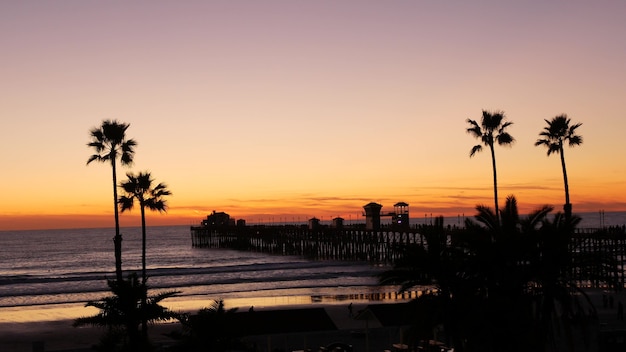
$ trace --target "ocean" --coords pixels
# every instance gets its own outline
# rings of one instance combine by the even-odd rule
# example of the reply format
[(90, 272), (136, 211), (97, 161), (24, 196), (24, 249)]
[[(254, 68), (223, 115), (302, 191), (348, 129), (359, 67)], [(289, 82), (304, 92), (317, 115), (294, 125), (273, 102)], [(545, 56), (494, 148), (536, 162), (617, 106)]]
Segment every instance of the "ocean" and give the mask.
[[(180, 292), (177, 297), (164, 301), (164, 305), (181, 310), (198, 309), (210, 305), (213, 299), (224, 299), (227, 306), (247, 308), (253, 305), (285, 305), (311, 303), (338, 299), (378, 297), (380, 292), (394, 292), (393, 287), (378, 287), (375, 274), (385, 269), (365, 263), (330, 261), (314, 261), (292, 256), (278, 256), (252, 252), (191, 247), (190, 226), (171, 226), (167, 227), (147, 227), (147, 257), (148, 285), (152, 292), (176, 290)], [(40, 319), (62, 319), (75, 316), (88, 300), (95, 300), (110, 295), (105, 279), (114, 279), (113, 228), (91, 229), (13, 231), (0, 232), (0, 323), (14, 320), (29, 321)], [(126, 273), (141, 271), (141, 227), (121, 228), (123, 239), (122, 265)], [(30, 314), (34, 311), (55, 307), (63, 310), (49, 309), (46, 314)]]
[[(147, 227), (147, 254), (148, 284), (152, 292), (176, 290), (180, 294), (162, 303), (170, 308), (180, 310), (195, 310), (208, 306), (216, 299), (223, 299), (228, 307), (269, 306), (397, 299), (395, 287), (379, 286), (375, 275), (387, 268), (359, 262), (314, 261), (292, 256), (280, 256), (251, 252), (191, 247), (190, 226), (168, 226), (164, 227)], [(25, 231), (0, 231), (0, 322), (51, 320), (72, 318), (91, 313), (83, 307), (86, 302), (110, 295), (105, 280), (114, 278), (113, 228), (94, 229), (39, 230)], [(121, 228), (123, 236), (123, 267), (126, 273), (141, 271), (141, 227)], [(583, 221), (580, 227), (623, 226), (626, 222), (626, 212), (604, 213), (582, 213)], [(457, 225), (459, 218), (446, 218), (446, 224)], [(412, 219), (412, 223), (429, 222), (427, 217), (421, 219)]]

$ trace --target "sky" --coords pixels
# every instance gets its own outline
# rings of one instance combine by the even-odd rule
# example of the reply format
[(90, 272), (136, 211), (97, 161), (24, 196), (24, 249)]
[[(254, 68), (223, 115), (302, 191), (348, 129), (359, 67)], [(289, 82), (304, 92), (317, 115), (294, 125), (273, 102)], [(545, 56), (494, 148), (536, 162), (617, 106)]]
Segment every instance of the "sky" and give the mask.
[[(397, 202), (407, 202), (412, 217), (473, 215), (476, 204), (494, 205), (491, 160), (488, 150), (469, 158), (469, 151), (478, 141), (466, 132), (468, 118), (480, 120), (482, 110), (504, 112), (515, 143), (510, 148), (496, 147), (500, 205), (508, 194), (516, 196), (522, 213), (546, 204), (561, 208), (565, 198), (559, 155), (547, 156), (545, 148), (533, 146), (548, 119), (565, 112), (579, 127), (583, 145), (565, 150), (573, 212), (626, 211), (626, 163), (624, 143), (626, 124), (626, 2), (622, 1), (308, 1), (4, 1), (0, 2), (0, 117), (0, 230), (114, 226), (111, 169), (108, 164), (85, 164), (91, 154), (89, 131), (107, 118), (130, 124), (126, 136), (138, 141), (133, 167), (119, 167), (118, 180), (124, 181), (126, 172), (148, 171), (171, 190), (167, 214), (148, 213), (147, 225), (197, 224), (215, 209), (252, 223), (303, 221), (309, 218), (362, 220), (363, 204), (378, 202), (389, 212)], [(122, 226), (140, 226), (137, 209), (121, 215)]]

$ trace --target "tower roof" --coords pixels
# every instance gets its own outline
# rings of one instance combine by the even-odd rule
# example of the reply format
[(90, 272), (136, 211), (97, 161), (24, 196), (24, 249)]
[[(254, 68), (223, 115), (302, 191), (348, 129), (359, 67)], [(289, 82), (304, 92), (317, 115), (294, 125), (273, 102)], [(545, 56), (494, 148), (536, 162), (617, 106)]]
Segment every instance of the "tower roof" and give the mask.
[(367, 204), (363, 207), (366, 208), (382, 208), (382, 205), (374, 202), (371, 202)]

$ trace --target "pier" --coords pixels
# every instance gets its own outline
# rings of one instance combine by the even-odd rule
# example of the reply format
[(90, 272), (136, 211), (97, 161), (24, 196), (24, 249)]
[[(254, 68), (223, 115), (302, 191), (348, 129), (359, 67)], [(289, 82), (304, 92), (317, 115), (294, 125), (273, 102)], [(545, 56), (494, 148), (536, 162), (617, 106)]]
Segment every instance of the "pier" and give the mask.
[(215, 248), (223, 248), (254, 251), (279, 255), (295, 255), (317, 260), (341, 260), (364, 261), (377, 264), (393, 264), (400, 254), (399, 245), (410, 243), (426, 243), (424, 238), (417, 229), (400, 231), (392, 229), (369, 230), (354, 228), (334, 228), (322, 227), (311, 229), (306, 226), (286, 225), (271, 226), (255, 225), (256, 226), (191, 227), (192, 246), (196, 247)]
[[(331, 225), (322, 225), (318, 218), (310, 218), (307, 225), (246, 225), (244, 220), (235, 221), (226, 213), (213, 211), (200, 225), (191, 227), (192, 246), (202, 248), (220, 248), (253, 251), (277, 255), (289, 255), (300, 256), (314, 260), (364, 261), (377, 265), (386, 265), (391, 266), (401, 257), (405, 246), (411, 244), (419, 244), (425, 248), (429, 247), (426, 235), (435, 234), (449, 246), (457, 241), (464, 242), (465, 229), (459, 227), (443, 226), (443, 217), (438, 224), (410, 226), (408, 204), (403, 202), (396, 203), (392, 212), (381, 213), (382, 205), (372, 202), (364, 206), (365, 223), (345, 225), (343, 219), (339, 217), (332, 220)], [(611, 281), (618, 287), (626, 287), (626, 228), (622, 226), (590, 229), (586, 228), (576, 229), (563, 245), (569, 245), (567, 257), (573, 264), (564, 264), (571, 268), (568, 276), (578, 283), (580, 287), (597, 288), (605, 288), (603, 282)], [(554, 243), (555, 247), (548, 242), (547, 251), (564, 251), (558, 242)], [(391, 216), (391, 224), (381, 225), (381, 217)], [(544, 240), (539, 240), (535, 246), (540, 246)]]
[[(191, 236), (192, 246), (200, 248), (230, 249), (261, 252), (276, 255), (289, 255), (300, 256), (314, 260), (362, 261), (378, 265), (392, 265), (402, 255), (402, 245), (415, 243), (427, 246), (427, 242), (422, 232), (432, 230), (432, 224), (414, 228), (402, 229), (385, 228), (374, 230), (353, 227), (335, 228), (323, 226), (311, 228), (305, 225), (279, 225), (273, 226), (255, 225), (253, 226), (203, 226), (191, 227)], [(602, 278), (611, 277), (618, 287), (626, 287), (626, 234), (623, 228), (611, 229), (578, 229), (572, 236), (569, 252), (580, 254), (573, 257), (582, 260), (601, 257), (613, 264), (597, 265), (593, 267), (593, 280), (582, 280), (588, 274), (573, 266), (571, 274), (581, 287), (594, 288), (609, 288), (602, 285)], [(451, 243), (456, 235), (462, 233), (462, 229), (444, 229), (447, 243)]]

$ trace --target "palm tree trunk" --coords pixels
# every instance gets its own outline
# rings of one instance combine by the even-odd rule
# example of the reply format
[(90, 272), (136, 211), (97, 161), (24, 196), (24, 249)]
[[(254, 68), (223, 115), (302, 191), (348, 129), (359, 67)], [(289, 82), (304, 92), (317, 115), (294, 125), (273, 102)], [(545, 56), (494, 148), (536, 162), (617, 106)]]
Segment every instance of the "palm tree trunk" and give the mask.
[(560, 146), (560, 153), (562, 169), (564, 182), (565, 196), (564, 212), (567, 219), (571, 218), (572, 210), (572, 206), (570, 203), (569, 192), (569, 188), (567, 174), (565, 161), (564, 152), (562, 144)]
[(499, 226), (500, 221), (499, 212), (498, 197), (497, 178), (496, 163), (495, 154), (495, 150), (493, 144), (490, 144), (490, 148), (492, 160), (493, 175), (494, 193), (495, 212), (497, 225)]
[(145, 213), (145, 209), (143, 204), (141, 204), (141, 209), (142, 231), (142, 279), (144, 284), (145, 284), (147, 279), (146, 262), (146, 230)]
[(121, 255), (122, 251), (122, 237), (120, 233), (119, 218), (117, 199), (117, 188), (116, 165), (115, 158), (111, 157), (112, 171), (113, 186), (114, 204), (115, 229), (114, 246), (115, 263), (116, 277), (119, 283), (123, 280), (122, 271), (122, 259)]
[(142, 308), (142, 330), (143, 342), (147, 341), (148, 332), (147, 323), (146, 313), (147, 293), (147, 289), (146, 254), (146, 231), (145, 212), (145, 208), (143, 202), (140, 205), (141, 210), (142, 232), (142, 284), (144, 287), (141, 304)]

